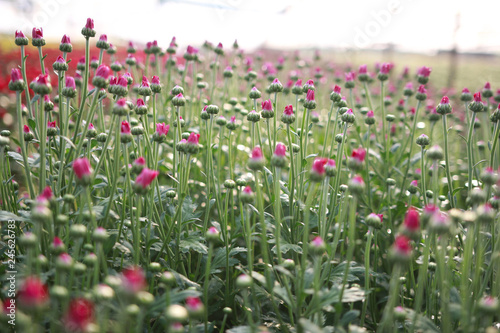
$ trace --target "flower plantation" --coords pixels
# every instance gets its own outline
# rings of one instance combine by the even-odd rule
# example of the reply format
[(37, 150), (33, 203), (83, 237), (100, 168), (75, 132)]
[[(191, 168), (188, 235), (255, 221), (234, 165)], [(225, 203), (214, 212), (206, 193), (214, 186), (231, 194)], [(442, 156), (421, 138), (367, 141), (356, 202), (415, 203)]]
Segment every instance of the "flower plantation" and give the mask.
[[(16, 101), (16, 129), (0, 132), (0, 218), (2, 225), (3, 281), (16, 271), (16, 293), (10, 296), (7, 282), (0, 292), (4, 307), (0, 322), (3, 331), (44, 332), (494, 332), (500, 320), (500, 271), (499, 180), (500, 90), (495, 94), (490, 86), (465, 88), (459, 93), (433, 86), (430, 67), (409, 70), (404, 64), (349, 65), (328, 63), (316, 52), (313, 60), (302, 59), (299, 53), (275, 57), (272, 53), (245, 54), (235, 42), (231, 49), (205, 42), (201, 50), (189, 45), (183, 54), (174, 38), (166, 49), (153, 40), (140, 50), (131, 42), (123, 58), (104, 35), (97, 36), (93, 20), (89, 18), (82, 30), (86, 53), (74, 69), (69, 69), (73, 47), (69, 36), (62, 37), (58, 59), (50, 65), (45, 59), (43, 29), (33, 28), (31, 41), (20, 30), (14, 33), (19, 52), (17, 66), (12, 68), (9, 88)], [(25, 57), (27, 47), (37, 49), (39, 57)], [(15, 304), (15, 327), (9, 314), (10, 304)], [(99, 54), (91, 61), (90, 46), (96, 45)]]

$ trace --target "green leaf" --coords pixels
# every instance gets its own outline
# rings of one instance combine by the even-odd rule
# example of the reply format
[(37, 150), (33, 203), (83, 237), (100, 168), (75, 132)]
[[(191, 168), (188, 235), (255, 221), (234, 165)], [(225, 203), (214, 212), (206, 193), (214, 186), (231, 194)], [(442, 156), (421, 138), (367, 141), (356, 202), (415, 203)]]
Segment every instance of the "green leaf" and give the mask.
[(206, 254), (208, 253), (208, 249), (206, 245), (200, 242), (204, 238), (193, 236), (189, 236), (189, 237), (185, 239), (180, 241), (180, 246), (182, 253), (186, 253), (192, 250), (199, 253)]
[(36, 127), (36, 122), (32, 119), (28, 119), (28, 124), (31, 129), (35, 129)]
[(25, 221), (25, 219), (21, 217), (20, 217), (15, 214), (11, 212), (5, 211), (1, 210), (3, 211), (0, 211), (0, 221), (6, 222), (9, 221)]
[[(40, 95), (36, 94), (31, 100), (30, 104), (32, 104), (36, 102), (40, 99)], [(33, 128), (35, 128), (34, 126)]]
[(395, 143), (390, 149), (390, 151), (393, 155), (401, 146), (401, 144), (400, 143)]
[(349, 324), (354, 320), (360, 315), (360, 311), (358, 310), (351, 310), (346, 313), (343, 316), (340, 322), (341, 327), (342, 326), (346, 326)]

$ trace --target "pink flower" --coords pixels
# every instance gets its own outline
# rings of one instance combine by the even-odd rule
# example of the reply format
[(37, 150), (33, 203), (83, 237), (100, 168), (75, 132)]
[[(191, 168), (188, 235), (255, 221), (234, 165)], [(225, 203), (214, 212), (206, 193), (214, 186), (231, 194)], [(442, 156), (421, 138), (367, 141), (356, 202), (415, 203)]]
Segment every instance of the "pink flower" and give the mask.
[(93, 19), (89, 18), (88, 17), (86, 23), (85, 28), (90, 29), (94, 29), (94, 23)]
[(127, 135), (131, 134), (131, 130), (130, 125), (127, 121), (122, 121), (121, 124), (121, 134), (123, 135)]
[(284, 110), (284, 114), (288, 116), (292, 116), (294, 114), (293, 107), (292, 105), (287, 105)]
[(253, 193), (253, 192), (250, 186), (247, 185), (243, 190), (243, 192), (249, 195), (252, 195)]
[(469, 89), (465, 87), (462, 91), (462, 93), (468, 94), (469, 92), (470, 94), (470, 90)]
[(267, 111), (272, 111), (273, 107), (272, 109), (272, 104), (270, 100), (266, 100), (264, 101), (263, 101), (261, 105), (262, 105), (262, 110)]
[(351, 183), (357, 185), (364, 185), (364, 181), (362, 177), (359, 175), (354, 176), (351, 180)]
[(326, 167), (334, 168), (336, 167), (336, 163), (335, 160), (331, 159), (328, 159), (327, 164), (326, 162)]
[(24, 125), (23, 128), (23, 132), (26, 133), (30, 133), (30, 129), (28, 125)]
[(20, 30), (16, 30), (15, 33), (15, 38), (26, 38), (25, 34)]
[(107, 36), (106, 34), (102, 34), (101, 36), (100, 34), (99, 41), (107, 42)]
[(313, 172), (319, 175), (324, 175), (325, 173), (325, 165), (327, 164), (328, 160), (329, 159), (323, 158), (317, 158), (313, 161), (312, 168), (312, 172)]
[[(124, 76), (120, 76), (117, 80), (116, 84), (122, 87), (126, 88), (128, 85), (128, 81)], [(111, 85), (111, 82), (110, 83)]]
[(424, 67), (419, 68), (417, 72), (417, 74), (418, 76), (429, 77), (429, 76), (431, 72), (431, 68), (423, 66)]
[(136, 266), (132, 266), (134, 267), (129, 267), (124, 269), (122, 273), (122, 278), (123, 286), (124, 290), (131, 293), (135, 293), (144, 289), (147, 285), (147, 284), (144, 272), (141, 267)]
[(422, 94), (426, 94), (427, 91), (426, 90), (424, 85), (420, 85), (417, 91), (418, 91), (418, 93)]
[(349, 72), (344, 74), (345, 76), (345, 81), (348, 82), (352, 82), (354, 79), (354, 74), (352, 72)]
[(142, 157), (137, 158), (134, 162), (134, 164), (142, 166), (145, 166), (146, 162), (144, 158), (145, 157), (140, 156)]
[(157, 123), (156, 126), (156, 131), (157, 135), (161, 136), (163, 135), (167, 135), (170, 127), (169, 125), (165, 125), (165, 123)]
[(447, 96), (443, 96), (441, 100), (441, 104), (449, 104), (449, 98)]
[(352, 158), (356, 160), (361, 163), (365, 160), (366, 152), (367, 151), (363, 148), (361, 147), (357, 149), (354, 149), (351, 156), (351, 158)]
[(110, 68), (107, 66), (103, 64), (97, 68), (95, 76), (98, 77), (100, 77), (106, 80), (109, 77), (110, 73)]
[(402, 255), (407, 256), (411, 254), (412, 249), (410, 245), (410, 240), (406, 237), (402, 235), (398, 235), (395, 240), (393, 247), (395, 252), (398, 254)]
[(138, 186), (142, 187), (142, 189), (146, 189), (151, 183), (159, 174), (159, 172), (154, 170), (151, 170), (147, 168), (144, 168), (136, 179), (135, 184)]
[(410, 207), (406, 214), (405, 219), (403, 223), (404, 226), (410, 233), (417, 232), (420, 230), (420, 217), (417, 211), (412, 207)]
[(310, 86), (314, 86), (314, 81), (311, 79), (310, 79), (305, 83)]
[(52, 246), (56, 248), (61, 247), (65, 246), (64, 245), (63, 241), (58, 237), (56, 237), (58, 236), (54, 237), (52, 244)]
[(381, 74), (385, 74), (385, 75), (389, 74), (390, 71), (392, 67), (392, 64), (388, 63), (383, 63), (380, 68), (380, 72)]
[(69, 76), (68, 75), (65, 79), (65, 87), (71, 89), (76, 89), (75, 79), (73, 77)]
[(373, 118), (374, 116), (374, 112), (371, 110), (369, 110), (366, 115), (368, 118)]
[(263, 154), (261, 148), (259, 147), (255, 147), (252, 151), (251, 155), (251, 159), (259, 159), (263, 158)]
[(88, 159), (84, 157), (85, 158), (77, 158), (73, 163), (73, 170), (77, 178), (81, 180), (83, 177), (87, 177), (91, 175), (91, 170), (90, 163)]
[(236, 119), (235, 116), (231, 116), (230, 121), (230, 123), (234, 123), (232, 124), (236, 123)]
[(137, 107), (141, 107), (145, 106), (145, 103), (143, 99), (139, 98), (136, 103)]
[(47, 127), (48, 128), (56, 128), (56, 121), (51, 122), (49, 121), (48, 120)]
[(151, 83), (153, 84), (160, 85), (160, 80), (158, 76), (154, 76), (152, 77), (152, 81)]
[(486, 82), (484, 88), (486, 90), (490, 90), (491, 88), (491, 86), (489, 82)]
[(187, 53), (190, 55), (194, 55), (198, 53), (199, 51), (198, 49), (190, 45), (188, 45), (187, 49)]
[(187, 142), (188, 144), (197, 145), (199, 144), (199, 140), (200, 134), (199, 134), (192, 132), (189, 136), (187, 140)]
[(63, 35), (62, 39), (61, 40), (61, 44), (71, 44), (70, 37), (66, 35)]
[[(37, 197), (37, 200), (42, 201), (49, 201), (54, 197), (53, 194), (52, 190), (50, 186), (46, 186), (48, 187), (45, 187), (41, 194)], [(29, 132), (29, 129), (28, 130)]]
[(17, 82), (22, 81), (22, 76), (20, 70), (17, 68), (12, 68), (11, 73), (11, 81), (13, 82)]
[(186, 305), (186, 309), (191, 313), (198, 313), (204, 309), (203, 303), (201, 301), (199, 297), (188, 296), (185, 301)]
[(341, 92), (341, 87), (337, 85), (335, 85), (333, 89), (333, 92), (337, 94), (340, 94)]
[(411, 180), (410, 186), (417, 187), (418, 187), (418, 183), (417, 180), (413, 180), (412, 182)]
[(127, 100), (125, 98), (121, 98), (119, 99), (118, 99), (116, 103), (115, 103), (117, 107), (123, 108), (127, 107)]
[(365, 63), (363, 66), (362, 64), (359, 68), (359, 74), (367, 74), (367, 66)]
[(32, 30), (32, 38), (35, 39), (39, 39), (43, 38), (43, 28), (35, 28), (35, 26)]
[(286, 147), (283, 143), (279, 142), (276, 145), (275, 151), (274, 154), (279, 157), (285, 157), (286, 155)]
[(299, 79), (295, 82), (295, 86), (300, 87), (302, 87), (302, 81), (303, 80)]
[(315, 91), (311, 89), (309, 89), (306, 96), (306, 101), (314, 101), (315, 99)]
[(475, 102), (481, 102), (482, 104), (481, 92), (476, 92), (478, 93), (474, 93), (473, 97)]
[(405, 86), (405, 88), (403, 89), (408, 90), (413, 90), (413, 84), (412, 82), (408, 82)]

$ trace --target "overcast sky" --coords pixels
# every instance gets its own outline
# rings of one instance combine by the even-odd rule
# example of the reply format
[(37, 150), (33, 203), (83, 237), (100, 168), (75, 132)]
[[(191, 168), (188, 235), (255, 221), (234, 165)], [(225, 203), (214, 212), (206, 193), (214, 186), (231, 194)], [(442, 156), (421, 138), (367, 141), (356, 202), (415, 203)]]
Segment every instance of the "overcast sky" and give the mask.
[(199, 45), (208, 40), (214, 43), (221, 42), (228, 46), (237, 38), (242, 49), (251, 49), (264, 44), (269, 47), (292, 49), (307, 47), (319, 48), (324, 47), (364, 48), (393, 42), (400, 50), (431, 52), (440, 49), (447, 49), (452, 46), (457, 14), (460, 15), (460, 26), (456, 33), (456, 42), (461, 51), (500, 51), (500, 26), (498, 22), (498, 13), (492, 5), (493, 1), (483, 0), (468, 1), (430, 0), (352, 0), (348, 1), (324, 0), (185, 0), (89, 0), (81, 1), (59, 0), (15, 0), (11, 1), (0, 1), (0, 31), (10, 34), (21, 28), (28, 36), (33, 26), (43, 26), (45, 37), (59, 40), (63, 34), (69, 34), (74, 41), (81, 37), (80, 31), (88, 17), (93, 17), (98, 34), (106, 33), (110, 41), (131, 39), (138, 42), (145, 42), (156, 39), (161, 46), (167, 46), (172, 36), (176, 36), (179, 44), (184, 46), (188, 44)]

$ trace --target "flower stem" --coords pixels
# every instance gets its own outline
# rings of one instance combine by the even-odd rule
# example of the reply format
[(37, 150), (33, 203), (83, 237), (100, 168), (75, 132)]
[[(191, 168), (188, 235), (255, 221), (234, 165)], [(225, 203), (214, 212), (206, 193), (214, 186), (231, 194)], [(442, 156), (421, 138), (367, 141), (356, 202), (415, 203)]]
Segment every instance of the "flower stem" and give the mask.
[[(453, 185), (449, 167), (449, 155), (448, 142), (446, 114), (442, 116), (443, 122), (443, 133), (444, 139), (445, 165), (448, 184), (450, 204), (452, 208), (455, 208), (455, 202), (453, 192)], [(424, 172), (424, 170), (421, 171)], [(492, 152), (494, 151), (493, 149)]]

